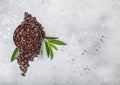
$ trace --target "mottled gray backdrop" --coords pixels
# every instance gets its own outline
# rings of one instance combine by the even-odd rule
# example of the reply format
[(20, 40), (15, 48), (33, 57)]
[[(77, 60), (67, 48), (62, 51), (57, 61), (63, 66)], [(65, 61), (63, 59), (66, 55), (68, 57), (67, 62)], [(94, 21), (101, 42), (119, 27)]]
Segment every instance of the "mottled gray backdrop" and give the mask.
[[(0, 85), (120, 85), (120, 0), (0, 0)], [(43, 48), (43, 55), (33, 61), (35, 62), (30, 62), (30, 66), (27, 73), (25, 77), (22, 77), (20, 74), (21, 72), (16, 61), (10, 64), (10, 58), (15, 47), (12, 37), (15, 29), (20, 24), (23, 19), (23, 15), (25, 11), (26, 11), (37, 17), (38, 21), (43, 25), (47, 35), (56, 36), (60, 37), (60, 39), (64, 41), (69, 45), (65, 46), (59, 46), (59, 52), (54, 51), (54, 58), (52, 61), (48, 59), (46, 55), (44, 45)]]

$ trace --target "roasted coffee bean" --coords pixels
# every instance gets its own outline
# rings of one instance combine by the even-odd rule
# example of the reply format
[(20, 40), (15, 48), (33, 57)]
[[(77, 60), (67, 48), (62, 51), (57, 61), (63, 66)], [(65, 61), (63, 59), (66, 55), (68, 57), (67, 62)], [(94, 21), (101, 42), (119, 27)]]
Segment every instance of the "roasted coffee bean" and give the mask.
[(27, 13), (26, 11), (24, 14), (24, 20), (20, 23), (22, 24), (18, 26), (15, 31), (13, 35), (13, 39), (15, 44), (19, 50), (20, 52), (19, 56), (17, 58), (17, 63), (19, 64), (19, 68), (20, 68), (22, 72), (21, 75), (24, 76), (25, 76), (26, 71), (27, 73), (27, 69), (29, 66), (29, 61), (33, 61), (35, 56), (36, 58), (38, 54), (39, 55), (42, 43), (42, 38), (45, 37), (45, 33), (41, 24), (37, 21), (36, 17), (32, 17), (32, 15)]
[(25, 73), (21, 73), (22, 76), (25, 76)]
[(43, 39), (45, 36), (45, 32), (44, 31), (41, 32), (42, 34)]

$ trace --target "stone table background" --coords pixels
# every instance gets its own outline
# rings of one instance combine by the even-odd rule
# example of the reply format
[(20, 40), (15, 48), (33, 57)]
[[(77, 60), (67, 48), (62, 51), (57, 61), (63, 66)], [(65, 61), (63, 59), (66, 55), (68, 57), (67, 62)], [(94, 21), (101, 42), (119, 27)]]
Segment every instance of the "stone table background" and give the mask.
[[(0, 0), (0, 85), (120, 85), (120, 0)], [(20, 70), (16, 61), (10, 64), (10, 58), (15, 47), (12, 39), (13, 33), (16, 27), (20, 24), (23, 19), (23, 15), (25, 11), (26, 11), (37, 17), (38, 21), (43, 25), (47, 35), (56, 36), (60, 37), (60, 39), (64, 41), (69, 45), (65, 46), (59, 46), (59, 51), (55, 53), (54, 60), (47, 59), (44, 48), (42, 57), (36, 58), (33, 63), (32, 61), (25, 78), (20, 75)]]

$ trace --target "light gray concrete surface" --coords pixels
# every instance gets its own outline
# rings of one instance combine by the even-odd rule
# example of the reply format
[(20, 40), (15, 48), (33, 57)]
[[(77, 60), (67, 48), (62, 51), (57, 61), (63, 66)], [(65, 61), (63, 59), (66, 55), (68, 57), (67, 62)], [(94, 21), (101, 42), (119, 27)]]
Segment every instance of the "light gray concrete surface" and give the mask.
[[(120, 0), (0, 0), (0, 85), (120, 85)], [(15, 47), (12, 37), (14, 31), (23, 19), (23, 15), (25, 11), (26, 11), (37, 17), (38, 21), (43, 25), (47, 35), (56, 36), (60, 37), (60, 39), (64, 41), (69, 45), (65, 46), (59, 46), (59, 51), (54, 53), (54, 58), (52, 61), (47, 58), (44, 47), (43, 48), (43, 55), (31, 62), (27, 73), (25, 77), (20, 76), (20, 70), (16, 61), (10, 64), (10, 58)]]

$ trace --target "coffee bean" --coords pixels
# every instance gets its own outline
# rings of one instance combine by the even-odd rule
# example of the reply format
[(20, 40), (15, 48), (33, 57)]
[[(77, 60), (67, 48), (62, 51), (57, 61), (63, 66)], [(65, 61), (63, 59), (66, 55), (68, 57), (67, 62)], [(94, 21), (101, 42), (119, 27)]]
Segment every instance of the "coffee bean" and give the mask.
[(24, 76), (25, 76), (26, 71), (27, 73), (27, 69), (29, 66), (29, 61), (33, 61), (35, 56), (36, 58), (38, 54), (39, 55), (40, 50), (42, 43), (42, 38), (45, 37), (45, 33), (41, 24), (37, 21), (36, 17), (32, 17), (32, 15), (27, 13), (26, 11), (24, 14), (24, 21), (21, 22), (21, 25), (18, 26), (15, 31), (13, 35), (13, 39), (15, 44), (19, 50), (20, 52), (19, 56), (17, 58), (17, 63), (18, 63), (20, 68), (22, 72), (21, 75)]
[(25, 73), (21, 73), (22, 76), (25, 76)]

